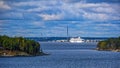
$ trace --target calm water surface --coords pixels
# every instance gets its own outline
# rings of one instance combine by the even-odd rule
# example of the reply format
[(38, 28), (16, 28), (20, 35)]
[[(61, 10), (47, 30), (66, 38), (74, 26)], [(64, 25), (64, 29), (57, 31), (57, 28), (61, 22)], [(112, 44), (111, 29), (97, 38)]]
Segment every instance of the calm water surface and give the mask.
[(52, 55), (44, 56), (28, 57), (20, 57), (4, 58), (0, 58), (0, 68), (120, 68), (120, 53), (118, 52), (102, 51), (97, 51), (93, 49), (96, 48), (96, 43), (64, 43), (48, 42), (41, 42), (41, 46), (44, 51), (45, 52), (50, 54)]

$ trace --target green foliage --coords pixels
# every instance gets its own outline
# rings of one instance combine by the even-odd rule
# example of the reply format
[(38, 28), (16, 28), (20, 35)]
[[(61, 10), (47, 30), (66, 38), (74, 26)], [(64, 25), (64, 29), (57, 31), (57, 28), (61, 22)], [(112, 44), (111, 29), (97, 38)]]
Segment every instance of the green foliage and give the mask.
[(99, 41), (99, 46), (100, 44), (99, 48), (104, 49), (108, 48), (107, 47), (106, 44), (107, 46), (107, 42), (103, 41), (101, 41), (100, 43)]
[(100, 41), (97, 46), (99, 49), (120, 49), (120, 37), (118, 38), (111, 38), (104, 41)]
[(13, 37), (15, 38), (10, 37), (3, 35), (5, 36), (0, 36), (0, 47), (3, 47), (4, 49), (13, 51), (16, 50), (23, 51), (33, 55), (35, 55), (39, 54), (40, 48), (40, 44), (37, 42), (33, 40), (28, 40), (21, 37)]

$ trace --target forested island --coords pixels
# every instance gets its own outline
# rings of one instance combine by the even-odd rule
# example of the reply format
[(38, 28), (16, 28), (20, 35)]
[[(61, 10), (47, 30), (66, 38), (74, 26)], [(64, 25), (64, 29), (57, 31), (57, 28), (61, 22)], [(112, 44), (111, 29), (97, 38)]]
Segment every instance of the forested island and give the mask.
[(3, 35), (5, 36), (0, 36), (0, 56), (34, 56), (44, 54), (40, 49), (41, 49), (40, 46), (41, 45), (37, 42), (33, 40), (29, 40), (21, 37), (10, 37)]
[(102, 41), (99, 42), (97, 46), (97, 50), (108, 50), (113, 51), (120, 52), (120, 37), (118, 38), (112, 38)]

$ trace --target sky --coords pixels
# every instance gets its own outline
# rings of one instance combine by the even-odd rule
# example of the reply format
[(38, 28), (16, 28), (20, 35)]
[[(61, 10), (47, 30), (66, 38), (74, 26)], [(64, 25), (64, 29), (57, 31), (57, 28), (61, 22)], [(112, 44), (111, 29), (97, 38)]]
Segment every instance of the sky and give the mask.
[(116, 37), (120, 36), (120, 0), (0, 0), (0, 35), (16, 36), (31, 37), (66, 37), (67, 35), (67, 25), (68, 27), (69, 36), (74, 37), (78, 36), (83, 37)]

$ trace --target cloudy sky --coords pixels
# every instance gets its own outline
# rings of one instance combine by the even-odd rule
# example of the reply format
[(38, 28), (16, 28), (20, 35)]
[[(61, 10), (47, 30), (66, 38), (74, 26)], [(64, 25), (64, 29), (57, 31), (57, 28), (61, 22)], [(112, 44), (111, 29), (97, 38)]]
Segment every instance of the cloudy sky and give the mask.
[(56, 36), (54, 37), (61, 36), (66, 36), (66, 31), (67, 25), (69, 28), (69, 36), (73, 36), (92, 37), (116, 37), (120, 36), (120, 0), (0, 0), (0, 35), (17, 36), (34, 37), (49, 36), (47, 37)]

